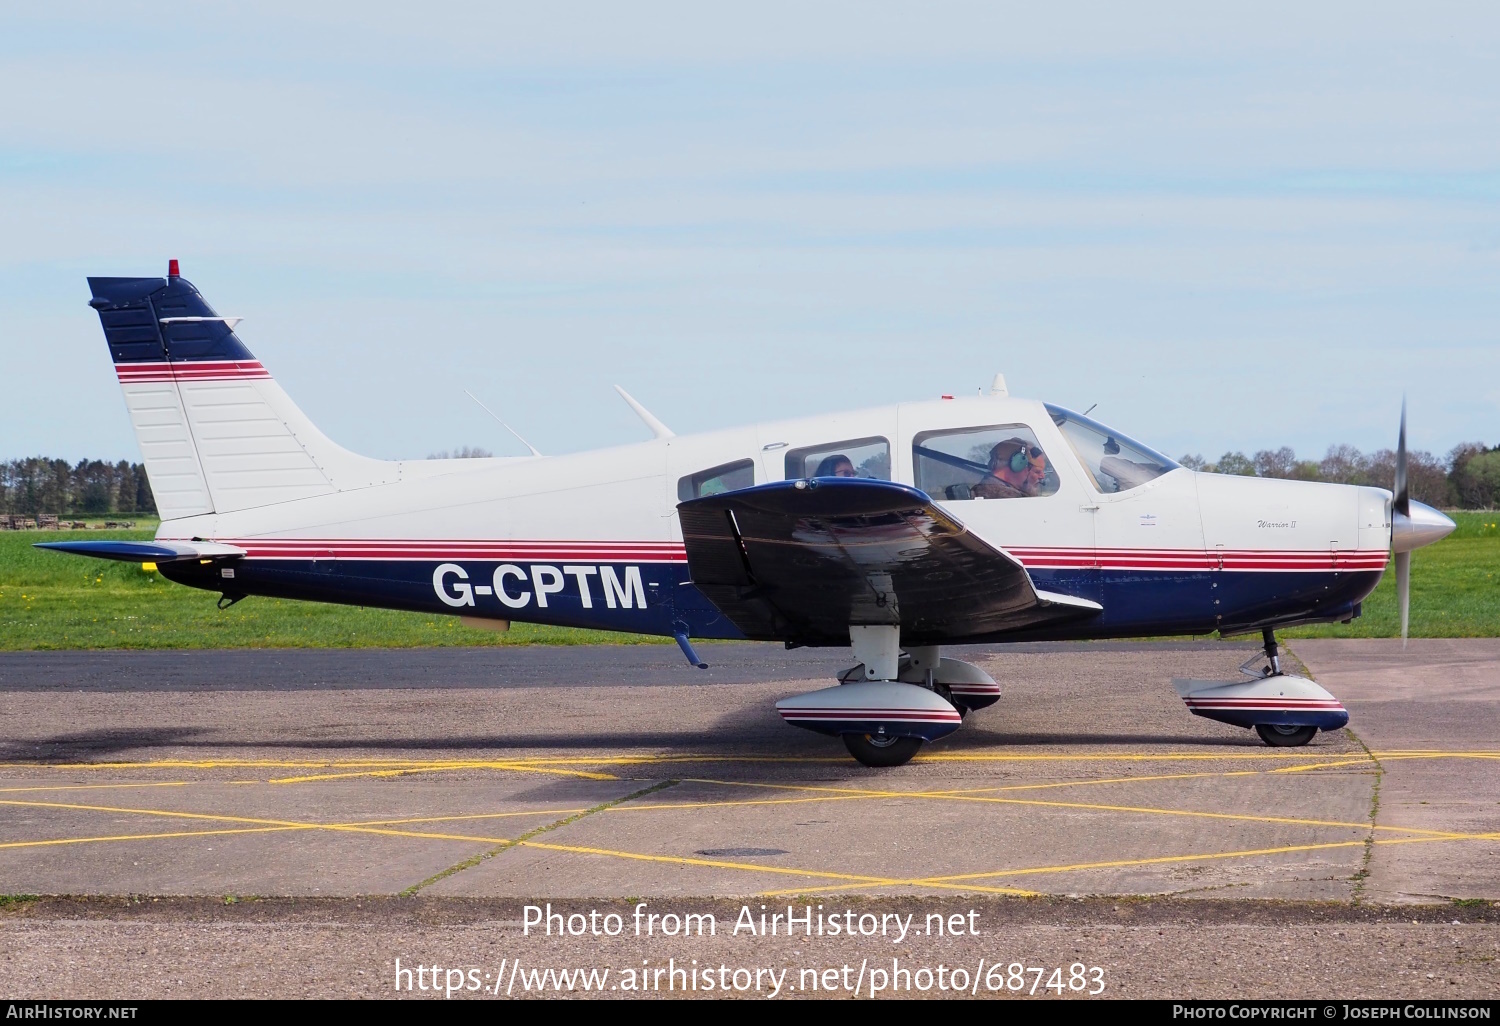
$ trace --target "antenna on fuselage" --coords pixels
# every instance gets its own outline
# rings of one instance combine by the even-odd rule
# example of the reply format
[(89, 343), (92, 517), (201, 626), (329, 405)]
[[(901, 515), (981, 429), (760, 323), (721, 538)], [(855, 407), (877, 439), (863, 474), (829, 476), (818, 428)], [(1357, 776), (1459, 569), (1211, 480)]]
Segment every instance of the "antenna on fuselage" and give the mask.
[(989, 394), (993, 396), (1008, 396), (1008, 389), (1004, 375), (998, 372), (994, 377), (991, 385)]
[(500, 418), (467, 389), (463, 392), (527, 448), (533, 456), (539, 457), (544, 455)]
[(616, 391), (640, 418), (652, 432), (655, 438), (662, 439), (675, 437), (675, 433), (653, 415), (627, 392), (618, 385), (613, 385)]
[(1090, 412), (1097, 407), (1098, 403), (1092, 404), (1088, 409), (1084, 411), (1083, 416), (1087, 416), (1089, 412)]

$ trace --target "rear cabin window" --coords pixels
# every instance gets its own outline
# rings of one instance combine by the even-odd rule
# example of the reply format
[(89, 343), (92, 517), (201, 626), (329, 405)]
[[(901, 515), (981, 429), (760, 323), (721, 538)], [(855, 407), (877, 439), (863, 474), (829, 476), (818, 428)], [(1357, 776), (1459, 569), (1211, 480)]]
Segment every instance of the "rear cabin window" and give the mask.
[(749, 487), (754, 484), (754, 463), (750, 458), (711, 468), (680, 478), (678, 486), (679, 501), (723, 493)]
[(950, 500), (1026, 498), (1052, 495), (1058, 490), (1059, 484), (1055, 469), (1030, 429), (1019, 423), (920, 433), (915, 437), (913, 447), (916, 486), (934, 498)]
[(885, 437), (868, 437), (789, 450), (785, 458), (785, 477), (789, 480), (816, 477), (854, 477), (889, 481), (891, 477), (890, 446)]

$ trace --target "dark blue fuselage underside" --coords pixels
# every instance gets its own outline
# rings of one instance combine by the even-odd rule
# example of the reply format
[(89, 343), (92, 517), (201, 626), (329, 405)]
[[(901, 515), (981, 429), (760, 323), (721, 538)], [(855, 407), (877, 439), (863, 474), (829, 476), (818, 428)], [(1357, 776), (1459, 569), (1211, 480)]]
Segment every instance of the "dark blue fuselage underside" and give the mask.
[[(496, 583), (494, 562), (417, 560), (299, 560), (243, 558), (226, 562), (162, 564), (162, 575), (183, 584), (238, 596), (255, 595), (593, 629), (669, 636), (680, 633), (703, 639), (741, 639), (743, 634), (690, 583), (686, 563), (593, 564), (622, 582), (637, 573), (640, 588), (604, 595), (599, 575), (562, 574), (554, 564), (514, 563), (524, 573)], [(1216, 630), (1228, 633), (1300, 623), (1346, 621), (1358, 615), (1360, 602), (1377, 584), (1381, 572), (1189, 572), (1105, 569), (1037, 569), (1029, 571), (1038, 589), (1090, 599), (1104, 606), (1100, 614), (1041, 628), (947, 639), (951, 643), (1208, 634)], [(541, 606), (533, 581), (538, 572), (544, 586), (562, 582), (561, 590), (548, 592)], [(507, 607), (491, 590), (503, 583), (510, 600), (524, 605)], [(433, 579), (442, 566), (462, 568), (465, 579), (450, 571), (440, 584)], [(588, 606), (579, 589), (588, 586)]]

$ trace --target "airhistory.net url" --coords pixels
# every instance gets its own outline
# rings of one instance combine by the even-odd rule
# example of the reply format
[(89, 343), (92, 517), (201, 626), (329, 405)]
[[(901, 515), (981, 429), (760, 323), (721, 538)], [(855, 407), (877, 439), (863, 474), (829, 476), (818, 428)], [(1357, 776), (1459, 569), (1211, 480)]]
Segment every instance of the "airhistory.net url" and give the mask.
[(816, 968), (754, 967), (702, 964), (696, 958), (679, 964), (673, 957), (656, 966), (645, 960), (639, 967), (554, 967), (505, 958), (492, 970), (434, 965), (404, 965), (396, 959), (395, 991), (429, 993), (449, 998), (463, 995), (497, 997), (550, 993), (684, 993), (758, 995), (773, 998), (791, 993), (846, 993), (855, 997), (935, 992), (972, 995), (1006, 992), (1035, 996), (1102, 995), (1105, 989), (1105, 970), (1076, 962), (1067, 967), (1029, 966), (1021, 962), (993, 962), (981, 957), (972, 967), (905, 963), (899, 958)]

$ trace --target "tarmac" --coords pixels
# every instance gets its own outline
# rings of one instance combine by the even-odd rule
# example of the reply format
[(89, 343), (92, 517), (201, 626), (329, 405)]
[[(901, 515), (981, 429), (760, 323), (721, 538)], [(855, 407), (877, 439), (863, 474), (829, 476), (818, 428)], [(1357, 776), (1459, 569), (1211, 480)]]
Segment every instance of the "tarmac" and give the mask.
[[(1119, 993), (1164, 996), (1183, 949), (1213, 930), (1225, 964), (1191, 988), (1251, 987), (1248, 964), (1275, 962), (1273, 938), (1304, 937), (1285, 952), (1307, 980), (1338, 977), (1367, 994), (1395, 984), (1450, 996), (1495, 992), (1500, 927), (1486, 899), (1500, 899), (1500, 640), (1293, 641), (1291, 654), (1350, 708), (1351, 726), (1298, 749), (1267, 749), (1253, 733), (1191, 716), (1170, 687), (1173, 676), (1229, 680), (1257, 646), (1216, 642), (1033, 645), (954, 651), (990, 670), (1007, 694), (904, 768), (871, 771), (852, 762), (838, 741), (782, 725), (772, 706), (776, 698), (828, 685), (848, 653), (705, 644), (710, 671), (690, 669), (673, 648), (657, 646), (442, 650), (0, 654), (0, 892), (74, 897), (10, 902), (0, 914), (0, 984), (10, 993), (66, 996), (108, 980), (152, 997), (180, 977), (177, 993), (229, 994), (257, 974), (146, 969), (132, 952), (202, 933), (197, 951), (313, 950), (342, 968), (333, 987), (285, 974), (283, 993), (387, 993), (386, 954), (424, 932), (504, 944), (527, 902), (628, 912), (637, 897), (660, 909), (797, 903), (872, 909), (975, 907), (1037, 950), (1108, 951)], [(1376, 982), (1366, 961), (1400, 950), (1410, 967)], [(1309, 955), (1338, 933), (1346, 961)], [(1120, 907), (1151, 922), (1123, 924)]]

